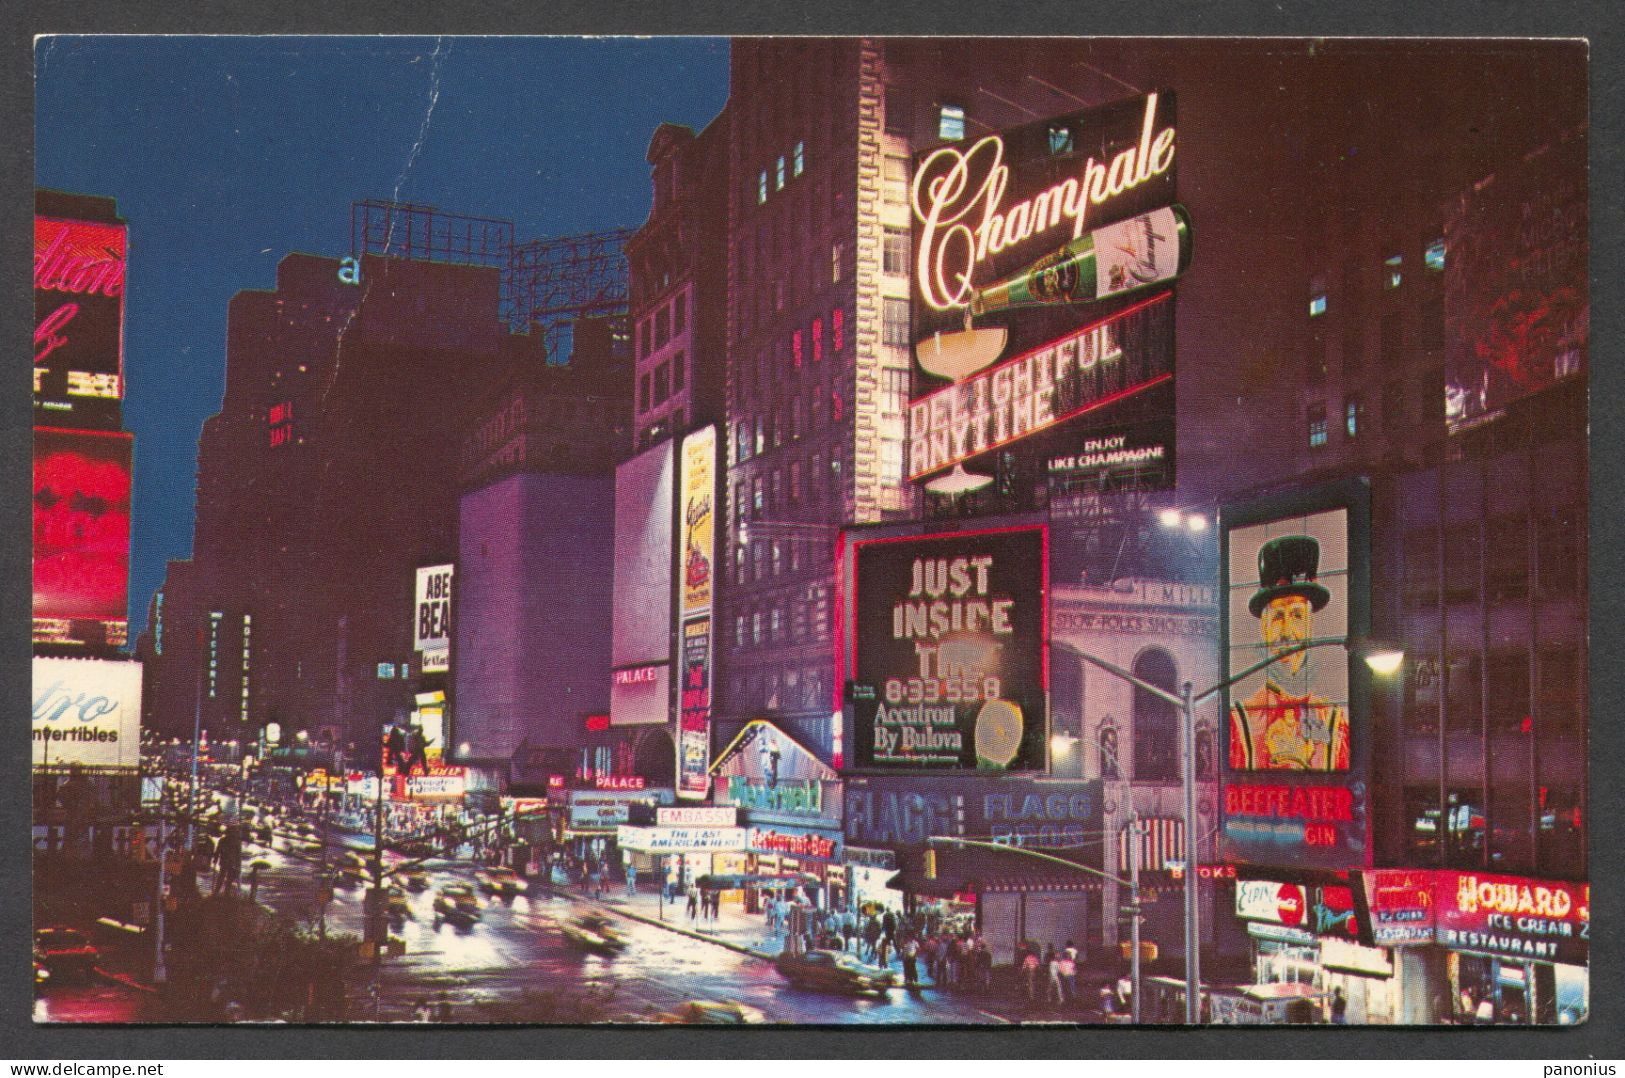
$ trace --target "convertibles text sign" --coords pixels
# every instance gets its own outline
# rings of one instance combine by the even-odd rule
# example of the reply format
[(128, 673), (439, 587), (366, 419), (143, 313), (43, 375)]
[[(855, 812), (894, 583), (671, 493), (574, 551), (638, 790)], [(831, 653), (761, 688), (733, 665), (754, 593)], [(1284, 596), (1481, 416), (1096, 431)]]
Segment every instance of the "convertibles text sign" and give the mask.
[(851, 693), (855, 761), (858, 768), (1033, 770), (1044, 768), (1047, 730), (1047, 532), (1042, 526), (855, 543), (854, 680)]
[(76, 765), (136, 769), (140, 762), (139, 734), (142, 666), (139, 662), (35, 657), (33, 661), (32, 756), (34, 766)]

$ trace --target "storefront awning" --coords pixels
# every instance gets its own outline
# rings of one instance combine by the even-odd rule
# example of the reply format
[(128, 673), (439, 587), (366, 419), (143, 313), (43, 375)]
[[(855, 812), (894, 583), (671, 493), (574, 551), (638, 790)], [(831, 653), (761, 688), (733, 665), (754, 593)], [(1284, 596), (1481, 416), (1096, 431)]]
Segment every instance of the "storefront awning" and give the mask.
[(700, 876), (696, 881), (697, 886), (703, 890), (738, 890), (751, 887), (767, 890), (782, 889), (821, 884), (817, 877), (803, 873), (784, 876), (776, 876), (756, 874), (709, 874)]
[(935, 897), (950, 897), (963, 893), (1095, 892), (1102, 890), (1105, 879), (1082, 866), (1074, 870), (1013, 851), (972, 850), (944, 847), (937, 850), (937, 870), (934, 878), (929, 878), (916, 867), (910, 867), (892, 877), (887, 886), (907, 893)]

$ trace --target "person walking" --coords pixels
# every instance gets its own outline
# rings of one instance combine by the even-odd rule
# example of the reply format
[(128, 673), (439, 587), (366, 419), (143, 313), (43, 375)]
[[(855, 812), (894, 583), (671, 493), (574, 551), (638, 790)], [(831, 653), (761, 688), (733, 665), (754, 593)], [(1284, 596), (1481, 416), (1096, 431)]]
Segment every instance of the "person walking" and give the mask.
[(1077, 964), (1078, 951), (1073, 941), (1069, 939), (1061, 952), (1059, 961), (1061, 982), (1064, 996), (1063, 1002), (1069, 1002), (1076, 1004), (1079, 1000)]
[(625, 877), (626, 897), (631, 898), (636, 894), (637, 870), (633, 862), (631, 853), (627, 852), (625, 856)]
[(972, 954), (976, 972), (975, 985), (983, 994), (991, 992), (992, 987), (993, 955), (986, 941), (980, 937), (976, 940)]
[(1038, 981), (1040, 966), (1040, 958), (1035, 945), (1024, 943), (1022, 947), (1022, 956), (1020, 960), (1021, 975), (1026, 998), (1029, 1004), (1037, 1001)]
[(698, 906), (700, 893), (698, 887), (691, 887), (688, 891), (687, 896), (686, 911), (688, 919), (691, 924), (697, 919)]
[(883, 968), (889, 968), (891, 949), (891, 937), (882, 933), (877, 941), (875, 958), (876, 964)]
[(919, 941), (911, 934), (904, 940), (900, 951), (902, 960), (905, 988), (918, 988), (918, 965)]
[(1053, 944), (1048, 944), (1043, 957), (1043, 963), (1047, 978), (1045, 1001), (1060, 1004), (1065, 1003), (1059, 954)]
[(1347, 1024), (1347, 1000), (1341, 988), (1335, 988), (1330, 1005), (1330, 1016), (1332, 1024), (1343, 1025)]
[(867, 960), (873, 960), (877, 944), (881, 934), (881, 925), (878, 919), (871, 916), (864, 926), (863, 937), (865, 948), (863, 957)]
[(221, 893), (229, 886), (234, 894), (238, 889), (241, 871), (243, 847), (241, 830), (235, 823), (227, 827), (215, 851), (217, 870), (212, 893), (216, 895)]

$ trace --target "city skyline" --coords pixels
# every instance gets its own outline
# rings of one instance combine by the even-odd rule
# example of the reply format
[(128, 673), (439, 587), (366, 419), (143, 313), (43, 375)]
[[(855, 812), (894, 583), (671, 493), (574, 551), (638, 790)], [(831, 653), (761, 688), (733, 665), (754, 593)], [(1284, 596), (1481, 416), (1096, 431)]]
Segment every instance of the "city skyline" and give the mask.
[[(95, 912), (147, 926), (156, 885), (176, 923), (104, 953), (155, 998), (41, 987), (35, 1014), (50, 1022), (168, 1015), (410, 1021), (538, 1020), (960, 1022), (968, 1006), (1004, 1021), (1569, 1025), (1590, 1014), (1591, 839), (1605, 813), (1590, 784), (1590, 131), (1585, 48), (1575, 41), (813, 37), (683, 42), (695, 120), (635, 89), (570, 101), (540, 127), (558, 170), (503, 171), (522, 142), (467, 95), (520, 105), (540, 60), (644, 59), (645, 42), (425, 42), (390, 42), (377, 88), (342, 95), (343, 124), (284, 156), (252, 127), (196, 171), (274, 158), (278, 173), (158, 211), (105, 189), (35, 193), (35, 915), (66, 934)], [(193, 444), (183, 411), (140, 400), (135, 329), (143, 303), (207, 329), (204, 297), (172, 253), (142, 246), (143, 211), (163, 223), (231, 213), (276, 283), (224, 279), (223, 397)], [(214, 957), (195, 929), (221, 917), (270, 933), (273, 914), (307, 918), (286, 940), (307, 992), (237, 970), (203, 1000)], [(149, 519), (193, 528), (192, 559), (171, 559), (140, 638), (109, 609), (127, 572), (133, 508), (136, 547)], [(352, 206), (350, 247), (280, 249), (253, 238), (261, 202), (313, 233), (318, 194)], [(329, 40), (288, 39), (225, 79), (227, 120), (237, 80), (346, 62)], [(694, 1001), (603, 1011), (605, 984), (647, 993), (658, 964), (687, 954)], [(392, 179), (381, 202), (296, 172), (333, 154)], [(130, 462), (163, 457), (157, 482), (197, 489), (195, 518), (130, 487)], [(594, 239), (550, 245), (564, 230), (535, 181), (579, 191)], [(445, 973), (491, 973), (492, 992), (459, 1002), (411, 998)], [(570, 348), (550, 354), (538, 311), (568, 316)], [(265, 122), (288, 133), (322, 112), (294, 100)], [(355, 938), (366, 969), (324, 949), (330, 928)], [(457, 57), (503, 85), (474, 88), (449, 74)], [(492, 207), (492, 191), (538, 200), (538, 215)], [(182, 298), (138, 285), (147, 258)], [(847, 1011), (820, 994), (839, 987), (874, 996)], [(173, 822), (191, 850), (154, 859)], [(263, 851), (252, 879), (240, 878), (243, 843)], [(435, 147), (444, 120), (473, 148)], [(709, 112), (719, 58), (726, 102)]]
[(240, 290), (274, 288), (276, 263), (296, 251), (339, 257), (350, 254), (350, 204), (370, 198), (431, 204), (446, 212), (513, 220), (520, 241), (641, 225), (650, 203), (644, 152), (655, 126), (666, 121), (703, 127), (726, 99), (728, 43), (721, 38), (181, 37), (45, 37), (37, 44), (36, 186), (114, 198), (130, 227), (130, 296), (126, 325), (126, 429), (136, 435), (129, 609), (133, 644), (169, 560), (191, 556), (198, 436), (204, 420), (218, 411), (224, 385), (227, 302)]

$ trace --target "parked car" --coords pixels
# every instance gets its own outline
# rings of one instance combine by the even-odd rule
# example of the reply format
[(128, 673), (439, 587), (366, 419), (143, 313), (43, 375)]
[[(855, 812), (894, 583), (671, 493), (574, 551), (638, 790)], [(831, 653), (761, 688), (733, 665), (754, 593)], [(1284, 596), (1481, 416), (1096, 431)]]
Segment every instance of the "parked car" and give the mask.
[(36, 930), (34, 953), (35, 961), (43, 966), (52, 978), (59, 980), (92, 975), (99, 958), (99, 951), (79, 930), (64, 926), (52, 926)]
[(797, 987), (834, 992), (873, 992), (881, 994), (900, 984), (901, 978), (897, 972), (866, 964), (849, 954), (832, 950), (814, 950), (799, 954), (783, 953), (774, 963), (778, 972)]

